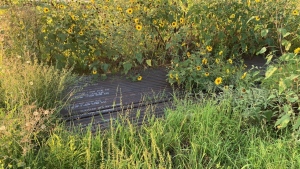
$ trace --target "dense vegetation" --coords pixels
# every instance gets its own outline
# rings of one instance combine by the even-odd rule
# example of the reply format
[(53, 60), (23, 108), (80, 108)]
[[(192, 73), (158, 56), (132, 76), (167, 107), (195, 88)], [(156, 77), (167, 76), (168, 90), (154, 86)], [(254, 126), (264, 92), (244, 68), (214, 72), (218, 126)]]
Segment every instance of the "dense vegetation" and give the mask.
[[(300, 119), (299, 115), (300, 59), (300, 7), (298, 0), (207, 0), (151, 0), (147, 1), (129, 0), (93, 0), (89, 2), (67, 2), (51, 1), (27, 2), (15, 0), (0, 1), (0, 168), (155, 168), (299, 168), (299, 135)], [(136, 127), (125, 119), (120, 119), (119, 123), (104, 132), (99, 130), (93, 135), (89, 132), (68, 132), (60, 121), (58, 113), (67, 102), (70, 95), (65, 94), (66, 88), (76, 81), (81, 74), (89, 74), (97, 78), (104, 78), (110, 73), (121, 72), (125, 75), (132, 71), (165, 65), (169, 70), (166, 80), (171, 84), (182, 87), (189, 93), (196, 93), (197, 97), (175, 98), (176, 110), (166, 109), (164, 119), (156, 119), (149, 116), (149, 124)], [(249, 69), (244, 66), (242, 57), (265, 57), (267, 68), (264, 73), (254, 67)], [(133, 79), (142, 80), (141, 74), (135, 74)]]

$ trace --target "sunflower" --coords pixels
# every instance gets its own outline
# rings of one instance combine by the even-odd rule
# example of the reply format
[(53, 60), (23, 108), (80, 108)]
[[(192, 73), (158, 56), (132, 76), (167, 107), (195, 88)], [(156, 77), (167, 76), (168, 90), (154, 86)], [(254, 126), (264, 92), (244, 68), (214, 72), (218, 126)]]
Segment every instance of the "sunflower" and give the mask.
[(169, 76), (171, 80), (172, 79), (174, 78), (172, 72)]
[(97, 74), (97, 70), (94, 69), (92, 72), (92, 74), (95, 74), (93, 75)]
[(220, 85), (222, 82), (222, 78), (221, 77), (217, 77), (215, 80), (215, 84), (218, 85)]
[(129, 14), (132, 14), (133, 13), (133, 9), (131, 8), (130, 8), (125, 11)]
[(293, 10), (292, 15), (297, 16), (299, 15), (299, 11), (297, 10)]
[(255, 0), (256, 4), (257, 3), (261, 2), (261, 0)]
[(208, 59), (204, 58), (202, 60), (202, 64), (206, 65), (208, 61), (206, 60)]
[(235, 18), (235, 14), (231, 14), (230, 17), (231, 19)]
[(139, 23), (139, 19), (137, 18), (133, 20), (135, 21), (134, 22), (137, 24)]
[(142, 76), (138, 76), (137, 79), (139, 81), (143, 80), (142, 79)]
[(65, 7), (65, 6), (61, 4), (62, 5), (59, 5), (60, 10), (61, 9), (64, 9)]
[(220, 51), (218, 54), (221, 56), (223, 53), (223, 51)]
[(142, 25), (136, 25), (136, 29), (139, 31), (142, 30)]
[(178, 74), (176, 74), (175, 77), (178, 82), (179, 79)]
[(49, 11), (49, 9), (45, 7), (43, 11), (45, 12), (43, 13), (48, 13)]
[(184, 18), (180, 18), (180, 23), (183, 24), (184, 22)]
[(255, 16), (255, 20), (258, 21), (260, 20), (260, 17), (259, 16)]
[(204, 74), (207, 78), (209, 76), (209, 72), (205, 72)]
[(176, 22), (172, 22), (172, 27), (176, 28), (175, 27), (177, 26), (177, 23)]
[(197, 66), (196, 68), (198, 72), (199, 71), (201, 70), (201, 66)]
[(218, 65), (220, 63), (220, 59), (218, 58), (216, 58), (215, 61)]
[(70, 27), (67, 31), (69, 34), (73, 33), (73, 31)]
[(81, 37), (83, 35), (83, 31), (82, 30), (78, 33)]
[(212, 46), (207, 46), (206, 48), (208, 52), (211, 52), (212, 50)]
[(232, 59), (228, 59), (227, 61), (231, 64), (233, 63)]
[(190, 52), (187, 52), (187, 56), (189, 59), (191, 55)]
[(295, 49), (294, 52), (295, 54), (299, 54), (300, 52), (300, 47), (299, 47)]

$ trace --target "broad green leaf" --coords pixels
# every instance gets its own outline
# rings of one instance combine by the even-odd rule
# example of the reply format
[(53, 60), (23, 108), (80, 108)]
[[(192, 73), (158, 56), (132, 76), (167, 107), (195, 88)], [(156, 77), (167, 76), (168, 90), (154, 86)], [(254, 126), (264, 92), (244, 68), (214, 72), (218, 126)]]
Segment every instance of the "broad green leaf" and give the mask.
[(166, 50), (170, 48), (172, 45), (171, 43), (167, 43), (166, 46)]
[(276, 121), (275, 126), (278, 126), (276, 127), (280, 126), (280, 128), (283, 128), (287, 126), (287, 125), (290, 121), (290, 114), (285, 114), (285, 115), (281, 117), (281, 118)]
[(267, 60), (266, 64), (269, 64), (271, 61), (273, 57), (273, 54), (269, 54), (266, 56)]
[(107, 72), (108, 68), (109, 68), (109, 64), (108, 64), (105, 63), (101, 65), (101, 69), (105, 72)]
[(287, 30), (283, 28), (279, 28), (278, 31), (279, 32), (281, 33), (283, 37), (286, 37), (291, 34), (288, 32), (287, 31)]
[(149, 60), (146, 60), (146, 62), (148, 66), (152, 66), (152, 62), (151, 59), (147, 59)]
[(260, 51), (255, 54), (257, 55), (262, 54), (266, 52), (267, 48), (266, 50), (266, 47), (263, 47)]
[(124, 71), (126, 75), (131, 68), (132, 68), (132, 64), (129, 62), (124, 62), (123, 65)]
[(294, 54), (292, 53), (286, 53), (282, 55), (282, 57), (281, 55), (279, 59), (282, 61), (288, 61), (294, 57)]
[(279, 94), (280, 94), (287, 88), (285, 82), (284, 84), (284, 80), (282, 79), (280, 79), (279, 84)]
[(137, 61), (141, 64), (143, 60), (143, 56), (142, 53), (136, 53), (135, 58), (136, 56)]
[(268, 29), (263, 29), (261, 32), (261, 36), (264, 37), (266, 37), (269, 31)]
[(269, 66), (265, 74), (265, 79), (267, 79), (274, 74), (274, 73), (277, 69), (277, 67), (270, 65), (272, 66)]

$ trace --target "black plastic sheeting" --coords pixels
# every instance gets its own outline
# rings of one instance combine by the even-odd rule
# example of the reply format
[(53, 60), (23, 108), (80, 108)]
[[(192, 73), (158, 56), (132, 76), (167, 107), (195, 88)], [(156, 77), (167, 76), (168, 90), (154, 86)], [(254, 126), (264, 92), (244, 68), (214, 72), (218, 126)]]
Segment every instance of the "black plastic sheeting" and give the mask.
[(71, 88), (82, 88), (77, 93), (71, 96), (71, 101), (60, 113), (68, 126), (70, 127), (77, 126), (85, 127), (91, 125), (92, 129), (100, 126), (103, 129), (109, 128), (112, 123), (110, 123), (126, 116), (132, 123), (141, 124), (145, 121), (145, 117), (148, 116), (162, 117), (164, 114), (164, 109), (168, 106), (170, 106), (170, 102), (173, 97), (173, 90), (170, 85), (166, 80), (167, 72), (165, 68), (158, 68), (156, 69), (149, 69), (143, 72), (139, 72), (142, 77), (142, 81), (133, 81), (121, 75), (114, 75), (109, 77), (105, 80), (92, 80), (91, 78), (87, 77)]

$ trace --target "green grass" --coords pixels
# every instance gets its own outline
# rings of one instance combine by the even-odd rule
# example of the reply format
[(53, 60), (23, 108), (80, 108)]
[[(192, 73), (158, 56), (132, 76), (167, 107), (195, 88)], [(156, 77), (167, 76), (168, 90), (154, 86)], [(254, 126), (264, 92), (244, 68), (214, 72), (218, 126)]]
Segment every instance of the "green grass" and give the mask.
[(23, 157), (23, 162), (32, 168), (145, 168), (300, 168), (300, 154), (299, 143), (291, 137), (288, 131), (276, 134), (272, 129), (259, 124), (253, 125), (245, 124), (239, 114), (230, 114), (230, 108), (226, 106), (226, 102), (219, 103), (211, 99), (205, 100), (199, 100), (193, 103), (189, 100), (181, 100), (176, 102), (177, 106), (177, 110), (166, 110), (166, 118), (162, 119), (152, 119), (148, 125), (137, 127), (125, 120), (119, 124), (104, 132), (100, 130), (93, 135), (89, 132), (85, 133), (75, 133), (65, 130), (63, 125), (56, 127), (47, 140), (47, 141), (40, 145), (40, 149), (36, 151), (32, 150)]

